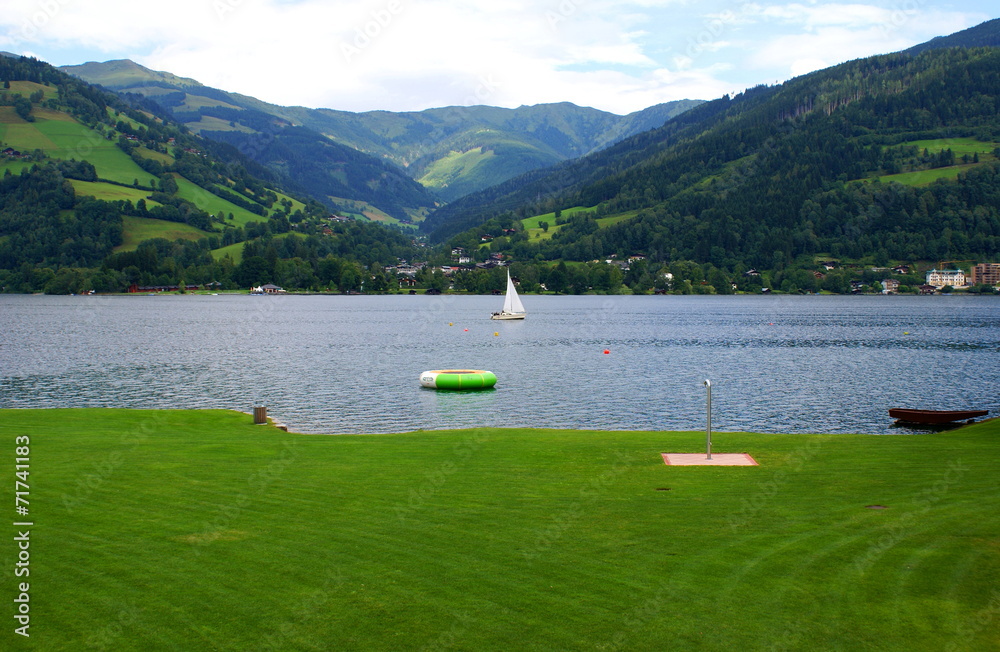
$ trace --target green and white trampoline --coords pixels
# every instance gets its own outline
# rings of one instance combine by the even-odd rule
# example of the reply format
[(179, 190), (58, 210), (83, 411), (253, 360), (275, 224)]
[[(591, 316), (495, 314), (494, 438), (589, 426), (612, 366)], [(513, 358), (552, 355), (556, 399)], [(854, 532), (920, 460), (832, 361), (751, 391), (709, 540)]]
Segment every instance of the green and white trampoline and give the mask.
[(423, 371), (420, 375), (420, 382), (423, 387), (435, 389), (458, 390), (475, 390), (492, 388), (496, 383), (497, 379), (493, 372), (482, 370), (455, 369)]

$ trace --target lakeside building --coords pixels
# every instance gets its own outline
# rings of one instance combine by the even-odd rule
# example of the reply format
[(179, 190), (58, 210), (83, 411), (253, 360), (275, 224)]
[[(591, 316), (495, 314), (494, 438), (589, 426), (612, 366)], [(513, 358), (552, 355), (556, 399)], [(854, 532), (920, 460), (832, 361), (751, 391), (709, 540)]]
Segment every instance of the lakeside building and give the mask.
[(971, 277), (971, 285), (979, 285), (983, 284), (992, 286), (996, 286), (1000, 285), (1000, 263), (980, 263), (972, 268)]
[(966, 286), (966, 276), (963, 270), (942, 270), (932, 269), (926, 273), (926, 284), (941, 288), (946, 286), (957, 287), (962, 287)]
[(880, 282), (883, 288), (882, 293), (885, 294), (897, 294), (899, 290), (900, 282), (896, 279), (888, 278)]

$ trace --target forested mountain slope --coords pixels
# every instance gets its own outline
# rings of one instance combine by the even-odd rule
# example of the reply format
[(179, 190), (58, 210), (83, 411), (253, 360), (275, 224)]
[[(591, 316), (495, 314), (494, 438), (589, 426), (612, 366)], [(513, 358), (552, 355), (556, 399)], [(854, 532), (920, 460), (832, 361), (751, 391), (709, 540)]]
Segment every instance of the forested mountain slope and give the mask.
[[(530, 215), (587, 206), (544, 238), (533, 239), (526, 229), (500, 243), (516, 258), (588, 260), (599, 257), (643, 253), (660, 260), (687, 259), (728, 267), (779, 268), (803, 254), (892, 258), (996, 257), (1000, 244), (997, 155), (1000, 132), (1000, 49), (933, 49), (916, 56), (900, 53), (853, 61), (770, 87), (762, 87), (704, 104), (655, 131), (631, 138), (609, 149), (545, 172), (538, 172), (464, 199), (433, 214), (426, 223), (435, 239), (470, 245), (482, 231), (494, 231)], [(942, 180), (930, 185), (913, 182), (896, 174), (933, 171)]]
[(218, 287), (233, 287), (288, 278), (298, 286), (325, 283), (352, 289), (364, 279), (361, 267), (392, 263), (413, 252), (409, 238), (396, 231), (361, 222), (329, 224), (330, 210), (322, 204), (290, 194), (280, 175), (251, 161), (233, 147), (196, 136), (156, 114), (31, 58), (2, 56), (0, 60), (0, 260), (0, 287), (9, 292), (45, 292), (120, 291), (132, 284), (218, 283)]
[[(236, 142), (257, 160), (279, 168), (285, 161), (270, 146), (275, 145), (291, 160), (322, 167), (328, 164), (334, 147), (321, 148), (316, 135), (360, 152), (352, 157), (345, 154), (340, 157), (358, 167), (379, 159), (392, 163), (446, 202), (537, 168), (542, 168), (598, 150), (636, 133), (658, 127), (701, 102), (695, 99), (663, 103), (623, 116), (569, 103), (542, 104), (511, 109), (487, 106), (455, 106), (408, 112), (372, 111), (354, 112), (273, 105), (245, 95), (207, 87), (193, 80), (151, 70), (127, 60), (62, 67), (64, 71), (122, 93), (139, 94), (159, 103), (195, 132), (231, 143)], [(314, 193), (329, 194), (348, 191), (331, 189), (317, 178), (305, 182)], [(413, 191), (394, 180), (389, 185), (404, 192), (397, 203), (402, 203)], [(285, 133), (287, 126), (304, 128), (293, 134)], [(349, 187), (356, 192), (362, 188), (348, 179)]]

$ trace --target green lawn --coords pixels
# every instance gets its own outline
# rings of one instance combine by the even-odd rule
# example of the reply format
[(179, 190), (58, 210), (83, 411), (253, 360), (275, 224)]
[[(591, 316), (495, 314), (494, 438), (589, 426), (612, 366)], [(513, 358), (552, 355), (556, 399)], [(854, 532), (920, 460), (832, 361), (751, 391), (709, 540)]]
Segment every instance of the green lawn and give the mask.
[[(13, 476), (15, 437), (30, 437), (30, 517), (30, 527), (30, 550), (30, 632), (35, 649), (213, 650), (674, 650), (983, 650), (1000, 648), (1000, 475), (1000, 422), (992, 421), (946, 433), (918, 436), (714, 434), (714, 452), (751, 452), (760, 467), (667, 467), (659, 453), (703, 451), (703, 433), (621, 432), (485, 429), (354, 436), (304, 436), (252, 424), (249, 415), (223, 411), (86, 410), (0, 410), (0, 432), (9, 445), (8, 472)], [(12, 533), (3, 552), (8, 600), (17, 595)], [(9, 478), (8, 505), (14, 507), (14, 477)]]

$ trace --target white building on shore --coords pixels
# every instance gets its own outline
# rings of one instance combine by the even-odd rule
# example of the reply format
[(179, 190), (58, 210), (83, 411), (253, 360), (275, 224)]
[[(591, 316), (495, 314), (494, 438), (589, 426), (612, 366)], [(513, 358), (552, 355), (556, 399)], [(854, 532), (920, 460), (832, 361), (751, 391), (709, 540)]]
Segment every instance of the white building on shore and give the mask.
[(942, 288), (946, 286), (957, 287), (962, 287), (966, 286), (966, 276), (963, 270), (943, 270), (931, 269), (926, 274), (926, 284), (934, 286), (938, 288)]

